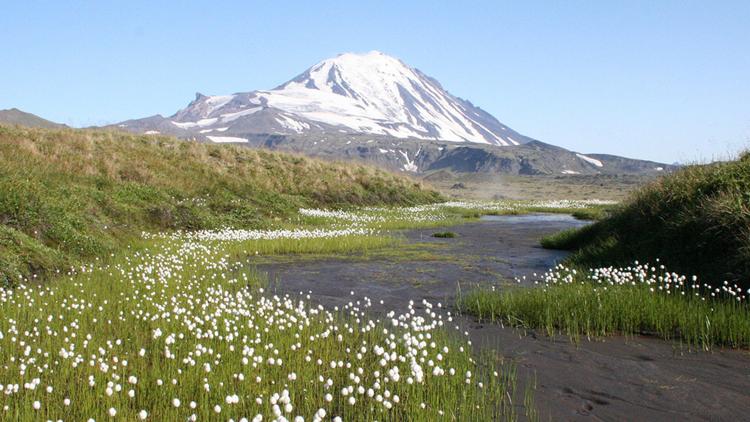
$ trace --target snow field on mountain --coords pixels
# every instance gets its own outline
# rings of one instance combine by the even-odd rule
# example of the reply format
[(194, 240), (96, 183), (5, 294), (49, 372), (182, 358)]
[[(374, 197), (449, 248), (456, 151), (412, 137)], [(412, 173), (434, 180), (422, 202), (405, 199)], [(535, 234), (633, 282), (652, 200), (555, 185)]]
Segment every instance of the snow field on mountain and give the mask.
[[(330, 126), (346, 133), (362, 133), (384, 135), (400, 138), (412, 138), (500, 145), (519, 145), (518, 141), (507, 135), (507, 128), (492, 117), (447, 92), (435, 81), (397, 59), (374, 50), (365, 54), (346, 53), (318, 63), (296, 78), (274, 89), (218, 96), (201, 96), (171, 119), (172, 124), (184, 130), (204, 129), (214, 125), (231, 125), (248, 119), (258, 126), (258, 131), (277, 131), (300, 134), (320, 125)], [(267, 120), (255, 120), (255, 114), (266, 109), (273, 114), (273, 126), (269, 128)]]

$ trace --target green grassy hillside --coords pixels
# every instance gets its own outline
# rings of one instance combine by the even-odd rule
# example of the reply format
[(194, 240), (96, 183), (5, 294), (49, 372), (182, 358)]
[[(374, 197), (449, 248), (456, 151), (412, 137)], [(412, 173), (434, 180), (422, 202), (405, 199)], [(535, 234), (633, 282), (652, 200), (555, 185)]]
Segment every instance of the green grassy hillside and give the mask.
[(746, 153), (734, 162), (690, 166), (647, 185), (637, 191), (606, 219), (583, 229), (565, 232), (547, 238), (542, 242), (546, 247), (577, 250), (569, 259), (569, 263), (582, 266), (627, 265), (636, 259), (652, 263), (658, 257), (672, 270), (685, 274), (698, 274), (703, 280), (717, 284), (725, 280), (750, 288), (750, 198), (750, 155)]
[(140, 136), (110, 131), (32, 129), (0, 126), (0, 283), (14, 282), (20, 275), (37, 274), (63, 269), (82, 260), (105, 255), (122, 247), (145, 231), (218, 228), (228, 226), (236, 228), (259, 228), (295, 214), (299, 207), (343, 207), (355, 205), (402, 205), (432, 202), (440, 199), (440, 195), (408, 179), (369, 167), (327, 163), (297, 156), (231, 146), (186, 142), (164, 137)]

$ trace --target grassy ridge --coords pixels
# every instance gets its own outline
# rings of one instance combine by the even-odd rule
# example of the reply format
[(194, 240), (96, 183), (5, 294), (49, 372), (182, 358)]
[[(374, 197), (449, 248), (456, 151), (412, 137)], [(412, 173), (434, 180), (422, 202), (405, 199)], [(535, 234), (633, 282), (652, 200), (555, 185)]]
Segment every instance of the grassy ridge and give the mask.
[(109, 131), (31, 129), (0, 126), (0, 277), (0, 283), (17, 280), (19, 276), (63, 268), (85, 258), (104, 255), (116, 250), (142, 232), (183, 229), (244, 228), (266, 227), (291, 215), (300, 207), (343, 207), (355, 205), (407, 205), (433, 202), (440, 199), (440, 195), (409, 180), (369, 167), (327, 163), (297, 156), (231, 146), (185, 142), (165, 137), (141, 136)]
[(639, 190), (606, 218), (592, 226), (551, 236), (543, 241), (545, 247), (577, 251), (568, 260), (569, 264), (587, 267), (606, 265), (623, 265), (637, 259), (644, 261), (659, 258), (671, 268), (682, 273), (697, 274), (703, 279), (718, 282), (726, 279), (750, 288), (750, 187), (750, 155), (745, 154), (736, 161), (698, 166), (690, 166), (647, 185)]
[[(479, 289), (459, 298), (459, 307), (481, 318), (500, 321), (508, 325), (542, 329), (550, 335), (563, 332), (573, 338), (625, 334), (646, 334), (679, 341), (705, 349), (716, 346), (742, 348), (750, 348), (750, 308), (746, 305), (750, 276), (750, 155), (745, 154), (738, 161), (701, 166), (690, 166), (653, 182), (634, 192), (627, 201), (601, 214), (595, 224), (553, 234), (542, 239), (542, 247), (572, 250), (564, 265), (566, 271), (554, 270), (535, 288), (517, 288), (500, 291)], [(629, 278), (633, 261), (663, 263), (676, 273), (700, 276), (701, 282), (691, 278), (676, 278), (665, 273), (652, 275), (641, 267), (635, 278)]]

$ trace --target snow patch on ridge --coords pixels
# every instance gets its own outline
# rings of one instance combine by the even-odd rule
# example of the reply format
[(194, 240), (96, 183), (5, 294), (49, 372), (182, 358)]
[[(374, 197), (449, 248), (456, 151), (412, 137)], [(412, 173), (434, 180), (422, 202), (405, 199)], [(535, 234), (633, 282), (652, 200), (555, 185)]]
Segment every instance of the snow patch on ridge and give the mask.
[(171, 121), (172, 124), (183, 129), (188, 129), (198, 127), (204, 127), (209, 126), (217, 122), (219, 120), (216, 118), (205, 118), (207, 119), (202, 119), (195, 122), (181, 122)]
[(247, 143), (248, 141), (247, 139), (243, 138), (236, 137), (220, 136), (207, 136), (207, 138), (213, 142), (218, 143)]
[(248, 109), (237, 112), (221, 114), (221, 122), (227, 123), (235, 120), (241, 117), (253, 114), (261, 110), (261, 107), (256, 107), (254, 108)]
[[(305, 129), (309, 129), (310, 125), (306, 123), (297, 121), (287, 116), (282, 115), (274, 120), (278, 123), (283, 127), (291, 130), (297, 133), (303, 133)], [(323, 142), (324, 140), (320, 141)]]
[(603, 163), (602, 162), (598, 160), (584, 155), (579, 153), (576, 153), (576, 157), (577, 156), (581, 159), (597, 167), (603, 167)]
[(506, 139), (513, 145), (519, 145), (521, 144), (510, 137), (508, 136), (506, 136)]
[(201, 130), (198, 132), (202, 134), (206, 133), (215, 132), (213, 131), (219, 132), (223, 132), (229, 129), (228, 127), (221, 127), (217, 128), (213, 128)]
[(234, 99), (235, 95), (222, 95), (220, 96), (211, 96), (206, 99), (206, 103), (208, 106), (205, 112), (205, 116), (211, 115), (214, 111), (224, 106), (228, 103)]
[(411, 172), (417, 172), (418, 171), (418, 167), (415, 163), (415, 161), (417, 157), (420, 153), (421, 151), (421, 147), (417, 152), (414, 157), (414, 159), (409, 159), (409, 157), (408, 152), (401, 150), (398, 151), (404, 158), (406, 162), (403, 166), (403, 170)]

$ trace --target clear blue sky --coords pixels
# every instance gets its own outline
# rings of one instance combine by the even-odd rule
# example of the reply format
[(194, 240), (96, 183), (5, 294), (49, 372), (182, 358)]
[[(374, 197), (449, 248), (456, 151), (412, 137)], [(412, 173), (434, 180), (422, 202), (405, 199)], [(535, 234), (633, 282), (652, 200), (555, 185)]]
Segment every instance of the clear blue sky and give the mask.
[(439, 80), (452, 93), (470, 100), (523, 134), (581, 152), (601, 152), (666, 161), (691, 161), (725, 157), (750, 145), (750, 0), (730, 2), (651, 1), (517, 2), (408, 2), (402, 1), (352, 2), (197, 2), (191, 5), (158, 1), (98, 2), (24, 1), (4, 2), (0, 15), (0, 35), (3, 59), (0, 68), (0, 108), (15, 107), (75, 126), (98, 125), (155, 114), (170, 115), (193, 99), (193, 93), (220, 94), (272, 88), (323, 59), (346, 51), (363, 52), (376, 49), (397, 57)]

